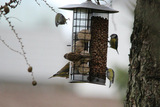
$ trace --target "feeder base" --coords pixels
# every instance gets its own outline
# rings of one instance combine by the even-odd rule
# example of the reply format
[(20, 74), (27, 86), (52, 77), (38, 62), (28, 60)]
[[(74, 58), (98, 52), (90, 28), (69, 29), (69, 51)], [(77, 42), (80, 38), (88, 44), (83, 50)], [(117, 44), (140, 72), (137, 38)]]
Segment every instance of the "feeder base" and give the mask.
[(89, 75), (85, 74), (87, 75), (77, 74), (73, 74), (75, 75), (71, 75), (70, 79), (70, 83), (88, 83), (90, 81), (88, 79)]
[(100, 85), (105, 85), (105, 80), (101, 78), (95, 77), (91, 79), (93, 80), (89, 80), (89, 75), (88, 75), (74, 74), (74, 76), (72, 75), (70, 78), (72, 79), (68, 82), (71, 83), (90, 83)]

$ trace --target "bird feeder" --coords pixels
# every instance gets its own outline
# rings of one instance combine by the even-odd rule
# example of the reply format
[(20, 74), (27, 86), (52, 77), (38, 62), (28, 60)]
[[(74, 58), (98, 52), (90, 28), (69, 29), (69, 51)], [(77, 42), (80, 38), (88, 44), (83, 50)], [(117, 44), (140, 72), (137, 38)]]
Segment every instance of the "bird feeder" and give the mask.
[(59, 8), (62, 9), (69, 10), (73, 10), (72, 40), (72, 52), (78, 53), (82, 55), (83, 56), (91, 56), (89, 57), (84, 57), (80, 60), (76, 62), (71, 62), (70, 65), (70, 73), (69, 71), (70, 77), (70, 82), (73, 83), (93, 83), (103, 85), (105, 85), (106, 75), (107, 52), (108, 42), (108, 25), (109, 13), (117, 13), (118, 11), (106, 6), (98, 5), (94, 4), (91, 0), (87, 0), (87, 1), (80, 4), (72, 4), (61, 7)]

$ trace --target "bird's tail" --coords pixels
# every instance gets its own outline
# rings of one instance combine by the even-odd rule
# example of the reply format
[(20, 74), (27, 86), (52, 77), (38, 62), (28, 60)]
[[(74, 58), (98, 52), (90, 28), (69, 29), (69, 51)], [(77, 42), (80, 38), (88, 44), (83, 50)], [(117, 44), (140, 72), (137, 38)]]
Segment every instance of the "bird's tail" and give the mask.
[(110, 80), (109, 89), (111, 86), (111, 82)]
[(56, 27), (58, 27), (58, 25), (60, 24), (56, 23)]
[(65, 20), (70, 20), (70, 18), (69, 18)]
[(56, 76), (56, 74), (54, 74), (54, 75), (48, 78), (48, 79), (52, 78)]
[(64, 20), (66, 20), (65, 24), (67, 24), (67, 20), (70, 20), (70, 18), (66, 19)]
[(118, 54), (119, 54), (118, 50), (116, 50)]

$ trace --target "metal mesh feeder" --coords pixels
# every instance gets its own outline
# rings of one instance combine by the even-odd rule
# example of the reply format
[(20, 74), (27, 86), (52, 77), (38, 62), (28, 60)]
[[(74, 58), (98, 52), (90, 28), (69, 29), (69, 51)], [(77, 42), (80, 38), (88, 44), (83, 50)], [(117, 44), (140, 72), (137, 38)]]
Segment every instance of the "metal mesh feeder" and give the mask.
[[(108, 46), (108, 21), (109, 13), (117, 13), (118, 11), (106, 6), (98, 5), (94, 4), (91, 0), (87, 0), (86, 2), (79, 4), (72, 4), (61, 7), (59, 8), (62, 9), (69, 10), (73, 10), (72, 40), (72, 52), (78, 53), (82, 55), (84, 57), (80, 60), (75, 62), (71, 62), (70, 65), (70, 82), (73, 83), (92, 83), (96, 84), (105, 85), (106, 77), (107, 50)], [(102, 16), (103, 13), (103, 18)]]

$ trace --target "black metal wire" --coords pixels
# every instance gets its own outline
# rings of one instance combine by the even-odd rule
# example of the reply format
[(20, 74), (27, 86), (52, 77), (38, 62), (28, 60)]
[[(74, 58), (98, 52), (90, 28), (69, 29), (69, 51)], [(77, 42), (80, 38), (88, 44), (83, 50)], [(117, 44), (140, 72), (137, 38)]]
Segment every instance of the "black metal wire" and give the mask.
[[(83, 39), (78, 39), (77, 36), (78, 38), (78, 33), (82, 30), (84, 29), (90, 31), (91, 27), (90, 25), (91, 23), (91, 17), (92, 15), (91, 10), (87, 9), (74, 9), (73, 14), (73, 19), (72, 34), (72, 52), (76, 52), (76, 48), (78, 47), (76, 43), (76, 41), (81, 40), (81, 41), (84, 40), (85, 46), (84, 52), (85, 50), (89, 51), (90, 47), (90, 43), (85, 43), (86, 39), (85, 41), (86, 37)], [(77, 73), (77, 72), (76, 68), (78, 67), (74, 64), (75, 65), (71, 66), (71, 80), (75, 81), (73, 80), (77, 79), (74, 77), (77, 75), (82, 75), (82, 76), (81, 80), (78, 81), (86, 81), (85, 78), (86, 78), (85, 76), (90, 74), (86, 73), (88, 74), (81, 73), (83, 74)], [(83, 70), (87, 67), (82, 66), (84, 67), (82, 68)], [(87, 34), (88, 32), (86, 31), (83, 33)], [(85, 54), (85, 53), (86, 52), (82, 53)], [(87, 65), (89, 65), (88, 62)]]

